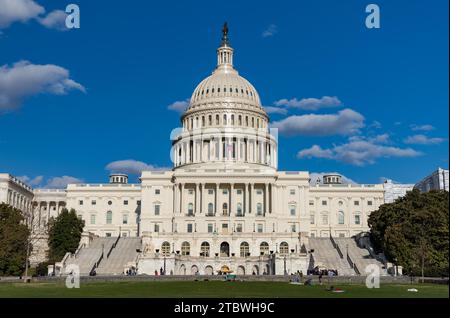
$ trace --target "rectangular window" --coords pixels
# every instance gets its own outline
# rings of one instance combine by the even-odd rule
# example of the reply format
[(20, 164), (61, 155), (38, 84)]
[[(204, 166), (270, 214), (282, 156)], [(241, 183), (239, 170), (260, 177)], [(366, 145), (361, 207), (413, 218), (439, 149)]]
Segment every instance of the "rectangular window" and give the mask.
[(128, 200), (124, 200), (123, 203), (124, 205), (128, 205)]
[(296, 231), (296, 225), (295, 224), (291, 224), (291, 232), (295, 233)]
[(107, 237), (111, 237), (111, 233), (106, 233), (105, 236)]
[(296, 214), (296, 207), (295, 205), (291, 205), (290, 208), (290, 214), (291, 216), (295, 216)]
[(128, 215), (126, 214), (123, 215), (122, 224), (128, 224)]
[(373, 204), (373, 202), (371, 201), (367, 201), (367, 205), (370, 206), (374, 205)]
[(257, 224), (257, 231), (258, 233), (262, 233), (263, 231), (263, 224)]
[(242, 232), (242, 227), (243, 229), (242, 224), (241, 225), (240, 223), (236, 225), (236, 232), (240, 232), (238, 233)]
[(83, 200), (79, 200), (79, 205), (83, 205)]
[(207, 229), (208, 227), (208, 233), (213, 233), (213, 227), (214, 229), (213, 224), (209, 223), (211, 224), (208, 224)]
[(160, 193), (160, 189), (155, 189), (155, 195), (159, 195)]
[(227, 195), (228, 193), (228, 191), (226, 189), (222, 191), (223, 195)]
[(359, 201), (354, 201), (354, 205), (357, 206), (359, 206)]
[(159, 224), (154, 224), (154, 232), (159, 232)]
[(189, 223), (188, 225), (187, 223), (187, 231), (188, 233), (192, 233), (193, 231), (193, 224)]
[(91, 205), (96, 205), (96, 200), (92, 200), (91, 203)]
[(314, 201), (312, 200), (310, 200), (309, 203), (310, 206), (314, 206)]
[(241, 195), (242, 194), (242, 190), (238, 189), (237, 192), (238, 195)]
[(323, 215), (322, 218), (322, 223), (323, 225), (327, 225), (328, 223), (328, 216), (327, 215)]
[(310, 217), (310, 224), (313, 224), (311, 225), (315, 224), (315, 218), (314, 214), (311, 214)]
[(96, 215), (95, 214), (91, 214), (90, 219), (90, 223), (93, 225), (95, 225), (96, 221)]
[(354, 220), (355, 220), (355, 224), (357, 225), (360, 225), (360, 215), (355, 215)]
[(327, 201), (325, 200), (323, 200), (322, 203), (323, 206), (326, 206), (327, 205)]
[(262, 190), (258, 190), (256, 191), (257, 195), (262, 195), (263, 193), (263, 191)]
[(189, 195), (193, 195), (194, 192), (193, 189), (189, 189), (188, 193)]
[(291, 189), (290, 191), (290, 195), (295, 195), (295, 189)]
[(208, 189), (208, 193), (209, 195), (213, 195), (214, 194), (214, 190), (212, 189)]
[(156, 215), (160, 215), (160, 206), (159, 204), (155, 204), (154, 207), (154, 214)]

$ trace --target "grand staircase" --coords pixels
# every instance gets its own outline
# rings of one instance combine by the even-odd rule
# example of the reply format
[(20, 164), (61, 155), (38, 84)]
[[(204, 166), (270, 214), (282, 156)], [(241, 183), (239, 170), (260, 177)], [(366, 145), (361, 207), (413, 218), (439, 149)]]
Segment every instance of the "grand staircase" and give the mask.
[(141, 248), (141, 238), (120, 238), (108, 257), (103, 259), (100, 264), (96, 270), (97, 275), (119, 275), (124, 273), (124, 270), (128, 263), (132, 262), (135, 260), (138, 253), (136, 250)]
[(309, 244), (310, 250), (315, 250), (312, 254), (312, 268), (319, 265), (329, 269), (334, 269), (338, 271), (338, 275), (350, 276), (356, 274), (353, 268), (349, 264), (346, 259), (342, 259), (336, 248), (334, 247), (330, 238), (309, 238)]

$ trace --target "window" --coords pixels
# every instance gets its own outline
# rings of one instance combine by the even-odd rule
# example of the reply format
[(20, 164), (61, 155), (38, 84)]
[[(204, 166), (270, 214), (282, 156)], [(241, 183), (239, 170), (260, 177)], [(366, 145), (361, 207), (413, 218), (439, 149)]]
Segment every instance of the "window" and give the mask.
[(83, 200), (79, 200), (79, 205), (83, 205)]
[(262, 233), (263, 231), (263, 224), (257, 224), (257, 231), (258, 233)]
[(310, 217), (310, 224), (313, 224), (311, 225), (315, 224), (315, 218), (314, 214), (311, 214)]
[(191, 216), (194, 214), (193, 211), (193, 203), (189, 203), (188, 206), (188, 215)]
[(238, 189), (237, 192), (238, 195), (241, 195), (242, 194), (242, 190), (240, 189)]
[(263, 194), (262, 189), (261, 191), (260, 189), (256, 191), (257, 195), (262, 195)]
[(241, 233), (243, 228), (242, 224), (241, 223), (237, 223), (239, 224), (236, 224), (236, 232)]
[(112, 211), (107, 211), (106, 216), (106, 224), (112, 224)]
[(90, 219), (90, 224), (94, 225), (96, 222), (96, 215), (95, 214), (91, 214)]
[(189, 195), (193, 195), (194, 192), (193, 189), (189, 189), (188, 192)]
[(309, 203), (310, 206), (314, 206), (314, 201), (312, 200), (310, 200)]
[(283, 242), (280, 244), (280, 248), (279, 251), (281, 255), (287, 255), (289, 252), (289, 246), (287, 242)]
[(238, 203), (237, 206), (237, 216), (243, 216), (242, 208), (242, 204), (240, 203)]
[(367, 205), (370, 206), (374, 205), (373, 204), (373, 202), (371, 201), (367, 201)]
[(160, 215), (160, 206), (159, 204), (155, 204), (154, 207), (154, 214), (156, 215)]
[(291, 189), (290, 191), (290, 195), (295, 195), (295, 189)]
[(96, 205), (96, 200), (92, 200), (91, 203), (91, 205)]
[(226, 216), (228, 215), (228, 207), (227, 203), (223, 203), (223, 215)]
[(159, 232), (159, 224), (154, 224), (154, 232)]
[(124, 200), (123, 203), (124, 205), (128, 205), (128, 200)]
[(269, 253), (269, 244), (266, 242), (262, 242), (260, 245), (260, 255), (268, 255)]
[(155, 195), (159, 195), (160, 193), (160, 189), (155, 189)]
[(323, 206), (326, 206), (327, 205), (327, 201), (325, 200), (323, 200), (322, 203)]
[(354, 205), (357, 206), (359, 206), (359, 201), (354, 201)]
[(210, 216), (214, 215), (214, 207), (213, 203), (209, 203), (208, 206), (208, 216)]
[(189, 223), (188, 225), (187, 223), (187, 231), (188, 233), (192, 233), (193, 231), (193, 224)]
[(112, 205), (112, 201), (108, 201), (108, 205)]
[(343, 225), (345, 220), (344, 219), (344, 213), (343, 211), (339, 211), (338, 214), (338, 224)]
[(161, 253), (165, 256), (169, 256), (170, 254), (170, 243), (166, 241), (167, 242), (163, 242), (161, 248)]
[(249, 244), (246, 242), (242, 242), (240, 245), (240, 257), (246, 257), (250, 255), (249, 250)]
[(291, 224), (291, 232), (295, 233), (296, 231), (296, 225), (295, 224)]
[(290, 205), (289, 207), (290, 211), (290, 215), (293, 216), (297, 215), (296, 214), (296, 206), (294, 205)]
[(190, 254), (190, 244), (187, 242), (183, 242), (181, 248), (181, 254), (185, 256)]
[(262, 203), (257, 203), (257, 215), (259, 216), (263, 215), (262, 210)]
[(354, 222), (356, 225), (360, 225), (361, 223), (360, 219), (360, 215), (355, 215), (354, 218)]
[(222, 191), (223, 195), (227, 195), (228, 193), (229, 192), (225, 189)]
[(322, 223), (323, 225), (327, 225), (328, 223), (328, 215), (322, 215)]
[(122, 223), (123, 224), (128, 224), (128, 215), (127, 214), (123, 214)]
[(213, 233), (214, 229), (213, 224), (209, 223), (207, 227), (207, 229), (208, 233)]
[(213, 195), (214, 193), (213, 189), (208, 189), (208, 193), (209, 195)]
[(205, 257), (209, 257), (210, 255), (210, 244), (207, 242), (202, 242), (201, 247), (201, 256)]
[(111, 237), (111, 233), (107, 232), (109, 233), (105, 233), (106, 238), (107, 237)]

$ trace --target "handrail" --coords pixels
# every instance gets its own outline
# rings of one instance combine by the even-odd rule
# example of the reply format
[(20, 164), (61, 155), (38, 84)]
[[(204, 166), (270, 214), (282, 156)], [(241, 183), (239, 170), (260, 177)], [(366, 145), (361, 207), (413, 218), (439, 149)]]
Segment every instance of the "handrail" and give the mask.
[(93, 273), (97, 267), (98, 267), (104, 256), (103, 251), (100, 257), (97, 261), (98, 262), (95, 262), (90, 272), (90, 276), (92, 276)]
[(81, 243), (83, 244), (80, 244), (76, 251), (74, 252), (73, 257), (74, 257), (76, 258), (81, 250), (85, 245), (85, 243)]
[(108, 252), (106, 257), (109, 258), (110, 255), (112, 251), (116, 246), (121, 236), (119, 235), (116, 240), (113, 244)]
[(63, 258), (61, 262), (62, 266), (65, 266), (65, 262), (67, 261), (67, 258), (71, 256), (71, 253), (69, 252), (67, 252)]
[(330, 234), (330, 239), (333, 246), (337, 251), (341, 259), (343, 259), (343, 255), (342, 251), (341, 251), (339, 246), (335, 241), (331, 235)]
[(359, 276), (361, 274), (358, 268), (355, 263), (351, 260), (350, 256), (347, 253), (347, 260), (349, 264), (355, 271)]

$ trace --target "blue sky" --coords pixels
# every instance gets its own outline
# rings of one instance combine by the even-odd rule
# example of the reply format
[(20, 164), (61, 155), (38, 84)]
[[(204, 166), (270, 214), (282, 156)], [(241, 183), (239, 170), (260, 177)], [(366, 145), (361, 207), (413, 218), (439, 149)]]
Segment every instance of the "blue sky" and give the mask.
[[(214, 69), (222, 22), (228, 21), (232, 46), (235, 50), (235, 68), (257, 88), (264, 106), (277, 113), (270, 113), (272, 123), (281, 128), (279, 139), (279, 170), (337, 171), (358, 182), (374, 183), (385, 177), (399, 182), (414, 183), (438, 167), (448, 168), (448, 84), (448, 2), (444, 0), (376, 1), (381, 10), (381, 29), (369, 29), (365, 27), (367, 1), (231, 1), (224, 2), (201, 1), (135, 1), (119, 2), (83, 0), (69, 1), (17, 0), (26, 3), (25, 12), (6, 11), (6, 0), (0, 0), (0, 171), (22, 176), (35, 186), (60, 186), (68, 181), (107, 182), (108, 164), (122, 160), (134, 160), (123, 163), (125, 170), (132, 171), (140, 167), (170, 167), (170, 131), (179, 125), (179, 113), (168, 109), (169, 105), (189, 98), (196, 85)], [(81, 13), (81, 29), (61, 30), (54, 10), (64, 10), (68, 3), (78, 3)]]

